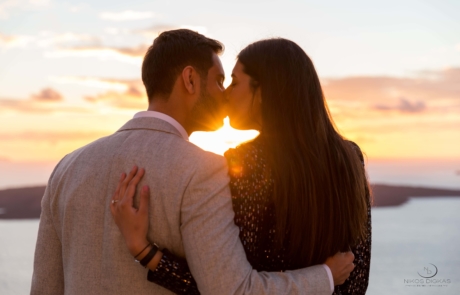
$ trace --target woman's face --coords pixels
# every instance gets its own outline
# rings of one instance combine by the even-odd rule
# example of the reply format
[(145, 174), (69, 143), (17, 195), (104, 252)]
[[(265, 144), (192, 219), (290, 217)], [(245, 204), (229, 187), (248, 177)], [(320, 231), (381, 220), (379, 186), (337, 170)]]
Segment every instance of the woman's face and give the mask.
[(260, 130), (262, 126), (261, 105), (261, 100), (260, 87), (258, 87), (254, 93), (250, 85), (251, 77), (243, 71), (244, 67), (238, 60), (232, 72), (232, 84), (226, 89), (225, 94), (228, 101), (228, 107), (227, 111), (230, 120), (230, 124), (234, 129), (245, 130), (253, 129)]

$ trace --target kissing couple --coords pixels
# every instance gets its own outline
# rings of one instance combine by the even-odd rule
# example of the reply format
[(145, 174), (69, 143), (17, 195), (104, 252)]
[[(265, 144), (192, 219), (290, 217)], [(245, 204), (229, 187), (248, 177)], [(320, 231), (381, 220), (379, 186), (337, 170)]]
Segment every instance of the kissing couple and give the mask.
[[(65, 156), (54, 169), (44, 195), (35, 255), (31, 294), (175, 294), (365, 294), (369, 278), (371, 239), (371, 217), (369, 186), (365, 173), (363, 156), (358, 146), (342, 137), (334, 126), (312, 61), (296, 43), (280, 38), (263, 40), (250, 44), (239, 53), (231, 75), (233, 81), (227, 89), (223, 85), (225, 75), (219, 57), (223, 50), (222, 43), (186, 29), (161, 32), (147, 51), (142, 66), (142, 77), (149, 101), (148, 110), (139, 112), (114, 134), (97, 140)], [(204, 151), (188, 141), (189, 135), (196, 131), (213, 131), (221, 127), (225, 116), (229, 116), (231, 126), (240, 130), (254, 129), (261, 132), (257, 138), (227, 151), (224, 157)]]

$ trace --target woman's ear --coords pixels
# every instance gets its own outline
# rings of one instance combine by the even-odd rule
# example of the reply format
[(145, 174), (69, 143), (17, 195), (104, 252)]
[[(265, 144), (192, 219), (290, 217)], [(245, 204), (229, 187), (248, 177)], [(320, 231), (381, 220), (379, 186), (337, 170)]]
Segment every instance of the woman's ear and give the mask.
[(192, 95), (196, 93), (199, 89), (198, 90), (199, 84), (199, 76), (195, 69), (191, 66), (188, 66), (184, 68), (182, 72), (182, 76), (183, 84), (187, 92)]

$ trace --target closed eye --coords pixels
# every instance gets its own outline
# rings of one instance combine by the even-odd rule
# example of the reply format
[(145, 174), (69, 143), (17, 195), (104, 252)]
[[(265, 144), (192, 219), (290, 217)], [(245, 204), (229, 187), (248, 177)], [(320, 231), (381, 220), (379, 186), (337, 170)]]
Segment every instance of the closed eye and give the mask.
[(223, 86), (225, 79), (223, 76), (222, 78), (221, 78), (217, 81), (219, 86), (222, 88), (224, 88), (224, 84)]

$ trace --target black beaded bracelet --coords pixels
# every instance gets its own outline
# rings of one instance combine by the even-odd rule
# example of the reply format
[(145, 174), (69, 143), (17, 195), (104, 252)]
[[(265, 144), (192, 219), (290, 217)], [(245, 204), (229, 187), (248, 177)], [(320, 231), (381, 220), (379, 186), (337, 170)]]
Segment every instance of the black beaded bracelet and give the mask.
[(159, 249), (157, 245), (155, 244), (153, 244), (152, 247), (149, 252), (143, 259), (139, 261), (142, 266), (147, 267), (147, 265), (153, 258), (158, 251)]

